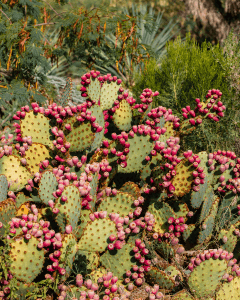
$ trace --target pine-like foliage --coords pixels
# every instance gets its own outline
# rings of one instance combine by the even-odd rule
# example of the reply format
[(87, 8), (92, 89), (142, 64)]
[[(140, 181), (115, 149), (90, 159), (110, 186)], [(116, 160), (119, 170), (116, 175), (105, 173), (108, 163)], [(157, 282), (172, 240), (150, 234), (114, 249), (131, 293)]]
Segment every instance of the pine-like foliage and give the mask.
[(229, 84), (229, 71), (221, 65), (217, 59), (218, 58), (224, 61), (224, 56), (223, 49), (217, 45), (213, 46), (209, 43), (204, 42), (201, 47), (197, 45), (196, 41), (188, 34), (185, 41), (181, 41), (179, 37), (174, 41), (167, 43), (167, 54), (161, 59), (159, 64), (153, 59), (149, 61), (142, 75), (138, 76), (136, 80), (136, 84), (132, 89), (135, 96), (142, 90), (144, 86), (148, 86), (153, 90), (157, 90), (160, 94), (155, 99), (154, 107), (161, 105), (164, 106), (172, 107), (173, 113), (181, 116), (181, 108), (190, 105), (192, 108), (195, 104), (195, 99), (200, 98), (202, 102), (207, 92), (212, 87), (222, 90), (224, 102), (227, 108), (226, 115), (223, 122), (219, 123), (213, 127), (210, 122), (206, 122), (205, 126), (200, 126), (194, 133), (187, 136), (183, 141), (183, 145), (186, 149), (190, 147), (196, 151), (201, 151), (205, 149), (209, 151), (226, 148), (233, 150), (235, 133), (234, 121), (236, 110), (234, 109), (236, 104), (234, 99), (235, 91)]
[[(0, 89), (0, 115), (3, 119), (0, 123), (0, 127), (9, 125), (9, 121), (13, 115), (21, 106), (28, 105), (33, 101), (35, 101), (42, 105), (46, 102), (48, 93), (46, 89), (48, 84), (46, 74), (51, 69), (51, 65), (48, 60), (50, 57), (52, 62), (58, 61), (59, 58), (64, 56), (68, 63), (78, 60), (87, 62), (87, 66), (91, 67), (101, 52), (108, 49), (104, 38), (106, 34), (115, 33), (117, 26), (119, 29), (117, 39), (123, 41), (122, 48), (116, 51), (113, 56), (109, 58), (109, 63), (116, 63), (116, 59), (121, 60), (127, 50), (135, 48), (137, 53), (142, 44), (133, 43), (138, 37), (136, 30), (136, 20), (132, 17), (127, 17), (116, 9), (117, 13), (109, 12), (106, 8), (101, 10), (95, 9), (88, 10), (82, 7), (75, 8), (60, 15), (56, 13), (54, 21), (50, 20), (49, 8), (44, 1), (28, 0), (2, 0), (0, 8)], [(45, 27), (55, 25), (56, 30), (59, 30), (59, 37), (55, 45), (51, 45), (48, 40), (44, 37), (44, 31)], [(62, 5), (69, 2), (68, 0), (55, 1)]]

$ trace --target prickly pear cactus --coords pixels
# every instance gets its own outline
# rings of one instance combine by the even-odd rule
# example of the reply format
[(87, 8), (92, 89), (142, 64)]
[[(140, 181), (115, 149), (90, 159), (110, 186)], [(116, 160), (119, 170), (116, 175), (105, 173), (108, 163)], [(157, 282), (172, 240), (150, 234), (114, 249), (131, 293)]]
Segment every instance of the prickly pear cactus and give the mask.
[[(191, 150), (183, 151), (181, 147), (181, 139), (203, 123), (206, 118), (218, 122), (224, 115), (225, 107), (221, 101), (221, 92), (215, 89), (209, 90), (204, 101), (197, 99), (195, 109), (188, 106), (182, 109), (184, 121), (172, 114), (171, 108), (154, 107), (153, 98), (159, 94), (147, 88), (142, 91), (139, 104), (123, 89), (120, 79), (110, 74), (103, 75), (93, 70), (82, 76), (80, 90), (86, 99), (84, 103), (71, 106), (66, 105), (71, 100), (72, 83), (69, 77), (60, 100), (61, 106), (56, 103), (50, 104), (46, 110), (37, 103), (31, 103), (31, 109), (26, 105), (13, 116), (16, 136), (1, 137), (0, 162), (0, 299), (13, 299), (12, 292), (16, 290), (16, 296), (27, 297), (26, 290), (36, 299), (47, 299), (46, 292), (51, 293), (52, 299), (76, 299), (133, 300), (135, 296), (162, 299), (166, 296), (175, 299), (200, 299), (217, 300), (226, 299), (226, 295), (235, 299), (239, 298), (239, 268), (237, 260), (239, 249), (240, 193), (240, 159), (231, 151), (219, 150), (213, 153), (202, 152), (194, 154)], [(187, 271), (185, 262), (190, 262)]]

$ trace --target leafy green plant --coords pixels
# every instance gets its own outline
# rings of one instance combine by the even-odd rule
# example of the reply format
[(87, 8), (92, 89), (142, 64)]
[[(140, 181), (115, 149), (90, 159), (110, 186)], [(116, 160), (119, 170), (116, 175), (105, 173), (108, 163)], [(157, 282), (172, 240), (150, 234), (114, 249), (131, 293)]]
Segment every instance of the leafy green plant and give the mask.
[(121, 29), (117, 31), (116, 35), (111, 34), (105, 36), (109, 47), (108, 51), (101, 52), (101, 59), (94, 64), (94, 67), (103, 74), (111, 73), (111, 74), (119, 77), (123, 80), (126, 87), (128, 88), (134, 85), (134, 74), (141, 73), (144, 68), (145, 61), (150, 57), (148, 56), (158, 59), (166, 52), (165, 47), (166, 44), (173, 36), (172, 32), (177, 24), (173, 24), (173, 18), (160, 33), (159, 30), (162, 25), (162, 21), (163, 13), (159, 12), (155, 18), (156, 14), (151, 6), (149, 8), (149, 12), (147, 12), (148, 8), (148, 4), (139, 6), (132, 4), (132, 10), (130, 13), (127, 7), (123, 8), (123, 13), (128, 16), (131, 15), (136, 21), (136, 33), (138, 37), (136, 43), (140, 43), (142, 47), (141, 51), (136, 61), (134, 57), (138, 54), (133, 51), (126, 52), (120, 64), (115, 58), (116, 63), (112, 64), (109, 63), (109, 54), (114, 53), (123, 47), (123, 42), (118, 39)]
[(234, 149), (233, 141), (235, 136), (234, 129), (234, 119), (236, 112), (234, 96), (235, 91), (229, 84), (229, 71), (224, 68), (216, 61), (216, 57), (224, 59), (223, 49), (218, 46), (220, 45), (213, 46), (209, 43), (203, 43), (201, 47), (197, 45), (194, 39), (191, 39), (190, 34), (188, 34), (185, 41), (181, 41), (180, 36), (174, 41), (167, 42), (167, 54), (162, 57), (159, 63), (153, 59), (149, 61), (142, 75), (136, 75), (136, 85), (132, 87), (133, 96), (146, 85), (159, 91), (159, 95), (154, 102), (154, 106), (162, 105), (165, 106), (170, 105), (174, 113), (180, 113), (182, 106), (188, 105), (192, 107), (195, 100), (199, 94), (202, 98), (212, 86), (218, 86), (224, 94), (224, 100), (227, 108), (224, 121), (213, 127), (210, 122), (206, 122), (204, 126), (196, 130), (194, 134), (190, 134), (187, 138), (182, 141), (185, 148), (190, 147), (196, 151), (200, 151), (206, 149), (213, 151), (224, 146), (224, 148)]

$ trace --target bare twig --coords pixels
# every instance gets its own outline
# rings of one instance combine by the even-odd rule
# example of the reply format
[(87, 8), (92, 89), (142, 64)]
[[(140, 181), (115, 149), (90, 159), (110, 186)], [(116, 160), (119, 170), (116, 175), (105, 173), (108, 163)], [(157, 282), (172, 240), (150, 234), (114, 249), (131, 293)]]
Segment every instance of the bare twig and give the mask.
[(9, 20), (10, 24), (12, 24), (12, 23), (8, 16), (0, 9), (1, 12), (5, 15), (8, 20)]
[(50, 7), (55, 13), (57, 15), (61, 18), (63, 17), (49, 4), (46, 0), (42, 0), (50, 6)]

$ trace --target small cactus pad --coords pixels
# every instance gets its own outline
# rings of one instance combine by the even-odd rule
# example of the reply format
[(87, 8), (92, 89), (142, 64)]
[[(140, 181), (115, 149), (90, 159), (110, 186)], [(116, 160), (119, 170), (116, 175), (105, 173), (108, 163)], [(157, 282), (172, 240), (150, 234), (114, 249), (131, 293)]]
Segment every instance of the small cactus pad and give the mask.
[(173, 210), (167, 203), (163, 202), (155, 202), (151, 204), (150, 203), (148, 210), (151, 213), (149, 214), (153, 214), (155, 219), (154, 227), (154, 231), (158, 233), (164, 233), (169, 230), (168, 229), (169, 225), (167, 221), (171, 217), (177, 218)]
[(118, 213), (120, 218), (128, 215), (130, 212), (133, 213), (136, 207), (134, 205), (134, 200), (135, 200), (130, 194), (121, 192), (117, 192), (117, 193), (114, 197), (113, 195), (105, 198), (104, 197), (98, 208), (98, 211), (107, 211), (109, 215), (109, 213)]
[(26, 196), (23, 192), (19, 192), (17, 195), (17, 197), (15, 199), (16, 203), (16, 207), (19, 209), (22, 205), (28, 201), (32, 200), (31, 199), (31, 198)]
[[(229, 252), (233, 252), (237, 243), (237, 240), (238, 236), (234, 234), (235, 228), (236, 230), (235, 226), (231, 225), (230, 229), (228, 231), (224, 229), (221, 229), (220, 233), (219, 231), (218, 239), (220, 243), (221, 241), (221, 248)], [(223, 242), (223, 238), (224, 236), (227, 237), (227, 240), (224, 244)]]
[(203, 205), (201, 211), (199, 222), (201, 222), (208, 216), (214, 202), (218, 197), (214, 194), (213, 188), (210, 186), (208, 187), (203, 197)]
[(194, 300), (194, 298), (186, 291), (188, 290), (181, 290), (181, 291), (175, 294), (171, 297), (171, 300)]
[(31, 283), (40, 273), (43, 267), (45, 258), (44, 257), (44, 249), (40, 249), (37, 247), (38, 241), (33, 235), (30, 240), (26, 240), (23, 236), (15, 238), (14, 242), (11, 243), (10, 258), (13, 261), (10, 267), (11, 273), (19, 280), (25, 283)]
[(78, 243), (78, 246), (79, 250), (92, 251), (97, 251), (102, 252), (106, 250), (106, 248), (110, 242), (108, 242), (108, 239), (111, 234), (117, 235), (117, 230), (114, 222), (109, 219), (110, 218), (105, 218), (103, 219), (96, 219), (93, 221), (89, 221), (85, 228), (81, 237)]
[(103, 112), (100, 106), (96, 104), (92, 106), (90, 110), (92, 111), (92, 112), (91, 116), (95, 116), (96, 118), (95, 122), (99, 124), (99, 126), (103, 127), (103, 130), (99, 132), (95, 132), (95, 137), (93, 142), (91, 145), (90, 152), (95, 150), (96, 149), (100, 146), (104, 136), (104, 130), (105, 124)]
[(156, 284), (158, 284), (160, 288), (171, 290), (175, 287), (175, 283), (174, 280), (163, 271), (160, 270), (156, 267), (152, 266), (150, 271), (148, 273), (147, 271), (146, 277), (148, 282), (153, 285)]
[[(76, 239), (73, 234), (64, 234), (64, 235), (62, 238), (62, 244), (60, 260), (62, 262), (58, 265), (62, 268), (64, 267), (66, 271), (66, 273), (65, 274), (61, 276), (61, 280), (66, 280), (70, 275), (72, 269), (72, 265), (75, 259), (75, 256), (78, 250), (77, 243)], [(70, 265), (70, 268), (67, 264), (67, 258)], [(66, 253), (68, 253), (67, 255), (66, 257)]]
[(176, 167), (176, 174), (172, 181), (172, 184), (175, 188), (174, 195), (178, 196), (176, 197), (181, 197), (188, 193), (191, 189), (193, 176), (192, 175), (193, 170), (194, 170), (192, 166), (188, 161), (187, 159), (183, 159)]
[(153, 140), (152, 142), (149, 135), (144, 136), (137, 133), (136, 133), (134, 137), (129, 137), (128, 142), (130, 143), (129, 152), (127, 156), (127, 166), (123, 169), (119, 164), (118, 167), (118, 172), (127, 173), (135, 172), (141, 170), (144, 162), (148, 163), (145, 159), (146, 156), (150, 154), (150, 153), (153, 149), (154, 145)]
[(202, 297), (209, 296), (215, 291), (219, 284), (227, 268), (227, 261), (223, 259), (223, 260), (210, 258), (209, 260), (206, 260), (200, 263), (200, 265), (195, 267), (191, 273), (190, 278), (189, 276), (188, 282), (190, 289), (193, 293), (193, 290), (197, 297)]
[(33, 137), (32, 138), (32, 143), (40, 143), (52, 149), (54, 148), (52, 142), (53, 136), (51, 132), (50, 119), (45, 116), (41, 113), (34, 113), (33, 110), (28, 111), (30, 112), (26, 112), (25, 118), (20, 120), (20, 127), (22, 135), (22, 137), (29, 136)]
[(88, 96), (92, 101), (94, 101), (98, 102), (100, 98), (101, 90), (101, 85), (100, 81), (96, 78), (91, 77), (91, 81), (89, 85), (86, 87)]
[[(8, 223), (15, 215), (17, 208), (15, 204), (15, 201), (9, 198), (5, 200), (0, 203), (0, 222), (4, 225), (6, 226)], [(5, 232), (5, 228), (2, 226), (0, 229), (0, 236), (3, 236)]]
[(159, 139), (157, 140), (160, 142), (164, 142), (166, 146), (167, 145), (166, 142), (170, 137), (175, 137), (176, 135), (176, 131), (175, 131), (173, 126), (173, 122), (169, 121), (168, 121), (164, 124), (164, 128), (166, 128), (166, 132), (163, 134), (161, 134)]
[(120, 130), (128, 131), (131, 129), (132, 113), (131, 107), (129, 103), (124, 99), (120, 102), (119, 107), (115, 112), (112, 119), (116, 127)]
[(49, 200), (53, 200), (54, 202), (53, 191), (54, 193), (57, 189), (58, 183), (56, 177), (53, 173), (49, 171), (44, 171), (46, 172), (43, 172), (40, 180), (38, 194), (39, 192), (39, 196), (42, 202), (47, 205)]
[(100, 261), (103, 266), (107, 269), (110, 269), (110, 273), (111, 272), (121, 280), (126, 273), (126, 271), (131, 270), (134, 265), (137, 265), (139, 268), (141, 265), (139, 261), (135, 259), (134, 254), (136, 254), (132, 251), (134, 247), (134, 245), (127, 243), (120, 249), (116, 250), (108, 251), (101, 256)]
[(0, 160), (0, 174), (4, 174), (10, 184), (9, 191), (11, 191), (15, 192), (21, 190), (27, 184), (28, 184), (27, 180), (31, 178), (31, 174), (27, 168), (21, 165), (21, 162), (19, 158), (13, 155), (6, 156), (4, 155)]
[(7, 177), (4, 175), (0, 175), (0, 202), (1, 202), (7, 199), (8, 185)]
[(118, 92), (121, 85), (118, 85), (117, 82), (112, 81), (112, 82), (105, 81), (102, 85), (101, 89), (100, 104), (102, 110), (110, 109), (113, 107), (114, 101), (118, 99)]
[[(59, 227), (61, 228), (62, 232), (66, 229), (63, 223), (61, 223), (61, 214), (66, 219), (67, 223), (71, 225), (74, 231), (77, 226), (78, 220), (80, 216), (81, 212), (81, 206), (82, 208), (81, 202), (80, 193), (77, 187), (73, 185), (67, 185), (69, 186), (65, 186), (63, 191), (61, 197), (58, 198), (55, 203), (55, 207), (59, 209), (59, 213), (57, 215), (56, 220)], [(67, 201), (63, 201), (60, 199), (64, 196), (68, 197), (67, 198)]]
[(78, 225), (73, 232), (76, 238), (79, 239), (80, 239), (81, 235), (82, 235), (83, 231), (87, 224), (90, 219), (89, 218), (90, 213), (91, 215), (91, 210), (82, 209), (81, 212), (81, 216), (79, 220)]
[(240, 298), (240, 279), (239, 277), (235, 277), (231, 282), (227, 282), (223, 283), (220, 289), (216, 294), (216, 300), (224, 300), (228, 299), (235, 300), (239, 300)]
[(32, 175), (39, 171), (39, 166), (40, 162), (51, 158), (50, 152), (45, 145), (38, 143), (32, 143), (32, 144), (25, 153), (24, 157), (27, 161), (27, 167), (31, 173)]
[(66, 130), (64, 131), (66, 140), (67, 143), (68, 141), (71, 145), (69, 149), (70, 152), (80, 151), (79, 152), (84, 150), (91, 146), (94, 141), (95, 137), (95, 133), (92, 132), (91, 125), (90, 121), (85, 121), (81, 123), (77, 122), (76, 115), (72, 117), (67, 119), (63, 122), (63, 127), (64, 129), (66, 124), (70, 124), (72, 129), (70, 132)]
[(136, 199), (141, 196), (140, 190), (137, 184), (133, 182), (127, 181), (129, 182), (127, 182), (118, 190), (121, 192), (125, 192), (132, 195), (134, 198), (135, 199)]

